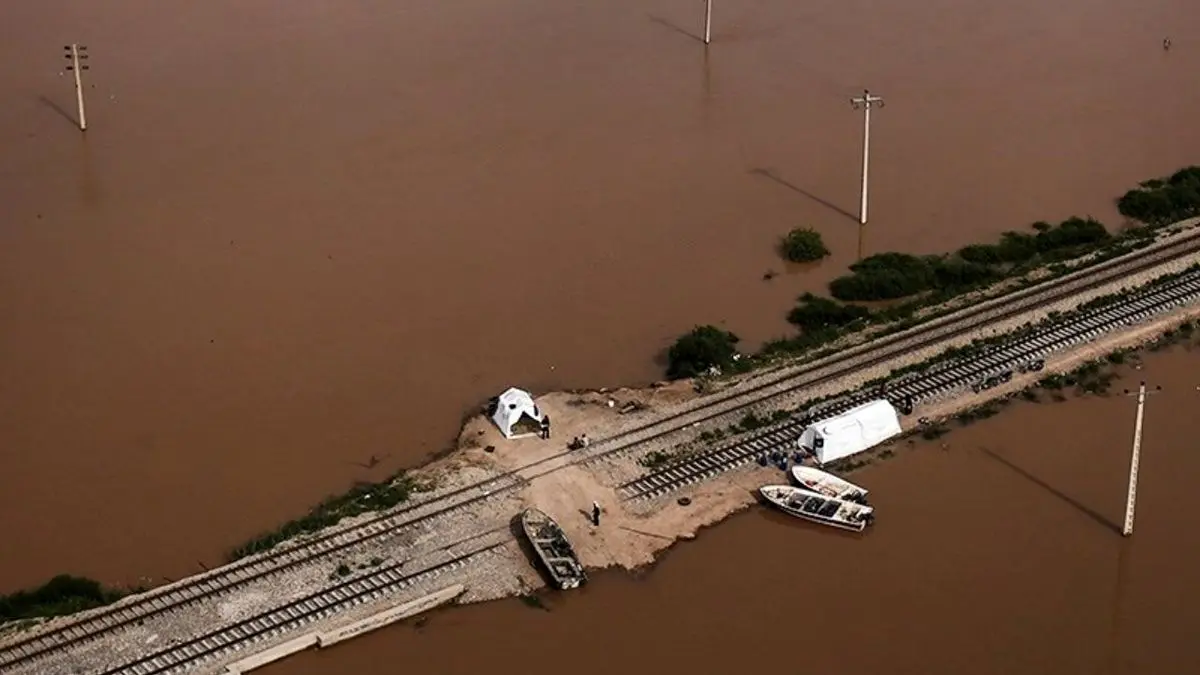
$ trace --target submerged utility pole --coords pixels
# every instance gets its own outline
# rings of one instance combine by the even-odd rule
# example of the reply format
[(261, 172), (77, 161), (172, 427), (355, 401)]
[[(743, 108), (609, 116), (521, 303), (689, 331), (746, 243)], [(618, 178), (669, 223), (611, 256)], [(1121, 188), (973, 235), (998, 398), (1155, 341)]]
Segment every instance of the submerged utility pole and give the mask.
[(712, 0), (704, 0), (705, 4), (704, 41), (705, 45), (710, 44), (712, 7)]
[[(1147, 395), (1161, 391), (1161, 385), (1153, 392), (1147, 392), (1144, 380), (1139, 386), (1137, 394), (1137, 408), (1130, 469), (1125, 516), (1122, 532), (1123, 536), (1130, 536), (1133, 531), (1137, 484), (1145, 402)], [(1126, 390), (1125, 395), (1133, 394)]]
[(868, 185), (868, 176), (871, 108), (875, 105), (884, 106), (884, 101), (882, 97), (870, 95), (869, 90), (864, 90), (864, 94), (860, 97), (852, 98), (851, 102), (854, 109), (863, 108), (865, 113), (864, 118), (863, 154), (861, 176), (860, 224), (866, 224), (867, 220)]
[(78, 120), (81, 131), (87, 131), (86, 118), (81, 71), (90, 68), (80, 62), (87, 59), (86, 46), (72, 44), (64, 47), (66, 51), (65, 57), (72, 62), (67, 66), (67, 70), (72, 70), (74, 74), (78, 108)]

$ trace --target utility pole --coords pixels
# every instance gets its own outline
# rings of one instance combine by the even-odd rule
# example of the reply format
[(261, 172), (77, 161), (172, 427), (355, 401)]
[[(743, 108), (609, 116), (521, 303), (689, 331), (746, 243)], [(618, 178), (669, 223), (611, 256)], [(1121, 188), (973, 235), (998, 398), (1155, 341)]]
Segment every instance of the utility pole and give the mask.
[(80, 62), (89, 58), (86, 52), (87, 46), (73, 44), (63, 47), (66, 51), (65, 57), (72, 62), (67, 66), (67, 70), (73, 70), (74, 76), (79, 116), (78, 120), (81, 131), (86, 131), (87, 126), (86, 119), (81, 71), (89, 69), (87, 65)]
[(705, 4), (704, 40), (704, 44), (706, 45), (710, 44), (712, 7), (712, 0), (704, 0)]
[[(1147, 395), (1161, 391), (1161, 385), (1152, 392), (1147, 392), (1145, 381), (1140, 383), (1137, 393), (1137, 408), (1130, 469), (1125, 516), (1122, 532), (1123, 536), (1131, 536), (1133, 529), (1136, 495), (1145, 402)], [(1125, 395), (1129, 396), (1133, 393), (1126, 390)]]
[(882, 97), (870, 95), (869, 90), (864, 90), (864, 94), (860, 97), (852, 98), (851, 102), (854, 109), (863, 108), (865, 112), (864, 119), (863, 154), (861, 179), (860, 225), (867, 223), (868, 176), (871, 108), (876, 104), (880, 107), (884, 107), (884, 101)]

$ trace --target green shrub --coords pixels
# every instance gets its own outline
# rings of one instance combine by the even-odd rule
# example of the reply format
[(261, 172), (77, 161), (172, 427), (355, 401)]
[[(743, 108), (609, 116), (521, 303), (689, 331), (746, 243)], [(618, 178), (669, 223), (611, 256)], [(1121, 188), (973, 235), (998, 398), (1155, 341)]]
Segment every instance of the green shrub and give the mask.
[(1181, 169), (1166, 179), (1155, 179), (1143, 182), (1139, 187), (1129, 191), (1117, 201), (1118, 210), (1125, 217), (1153, 226), (1160, 226), (1200, 215), (1200, 166), (1192, 166)]
[(1072, 217), (1062, 222), (1058, 226), (1040, 231), (1033, 239), (1033, 244), (1037, 252), (1044, 253), (1088, 245), (1095, 245), (1106, 241), (1112, 237), (1102, 223), (1091, 218), (1084, 219), (1076, 217)]
[(734, 334), (711, 325), (695, 326), (689, 333), (680, 337), (668, 351), (667, 377), (674, 379), (693, 377), (704, 373), (714, 366), (724, 370), (730, 369), (734, 362), (738, 337)]
[(839, 300), (849, 301), (885, 300), (903, 298), (933, 288), (935, 276), (928, 259), (901, 253), (883, 253), (866, 258), (850, 267), (852, 274), (834, 279), (829, 286), (832, 295)]
[(870, 311), (862, 307), (843, 304), (826, 298), (807, 293), (800, 297), (798, 305), (789, 312), (787, 320), (807, 332), (818, 331), (824, 329), (844, 327), (858, 320), (868, 318)]
[(797, 228), (790, 231), (782, 240), (779, 247), (781, 256), (791, 262), (798, 263), (813, 262), (828, 256), (830, 252), (825, 245), (820, 233), (810, 228)]
[(1111, 236), (1101, 223), (1093, 219), (1069, 218), (1055, 227), (1041, 221), (1033, 225), (1034, 233), (1012, 231), (1003, 233), (996, 244), (976, 244), (961, 248), (953, 255), (925, 256), (921, 257), (898, 253), (886, 253), (873, 256), (851, 266), (852, 274), (840, 277), (831, 282), (829, 288), (835, 298), (847, 301), (892, 300), (930, 292), (934, 295), (929, 301), (944, 300), (1019, 272), (1021, 267), (1075, 257), (1087, 249), (1096, 248), (1110, 240)]
[(946, 290), (951, 289), (965, 290), (977, 287), (997, 280), (1001, 275), (989, 266), (971, 261), (950, 258), (938, 261), (934, 266), (934, 278), (937, 289)]
[[(59, 575), (36, 589), (18, 591), (9, 595), (0, 595), (0, 622), (43, 616), (60, 616), (110, 604), (127, 595), (130, 591), (106, 588), (95, 580), (67, 575)], [(136, 589), (132, 592), (137, 592), (143, 589)]]

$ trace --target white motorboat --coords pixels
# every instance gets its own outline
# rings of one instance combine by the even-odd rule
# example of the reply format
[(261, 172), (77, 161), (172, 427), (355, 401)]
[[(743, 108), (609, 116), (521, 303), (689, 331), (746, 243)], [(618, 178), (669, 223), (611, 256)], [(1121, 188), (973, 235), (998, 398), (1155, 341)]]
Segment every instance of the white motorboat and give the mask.
[(868, 490), (835, 475), (816, 468), (798, 464), (791, 467), (791, 475), (799, 486), (816, 493), (831, 497), (867, 505), (867, 498)]
[(841, 529), (860, 532), (874, 520), (872, 507), (823, 495), (815, 492), (788, 485), (768, 485), (760, 488), (760, 492), (767, 501), (790, 515)]

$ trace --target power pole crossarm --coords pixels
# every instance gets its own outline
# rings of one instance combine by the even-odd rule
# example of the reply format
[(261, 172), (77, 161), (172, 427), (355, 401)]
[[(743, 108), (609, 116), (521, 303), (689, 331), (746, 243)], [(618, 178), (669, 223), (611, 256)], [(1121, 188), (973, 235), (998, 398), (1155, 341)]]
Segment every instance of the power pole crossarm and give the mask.
[(869, 90), (864, 90), (863, 96), (851, 98), (852, 107), (856, 109), (863, 108), (864, 115), (863, 155), (861, 173), (860, 212), (860, 224), (866, 224), (867, 220), (868, 186), (870, 139), (870, 130), (871, 108), (877, 105), (883, 108), (884, 102), (883, 97), (871, 95)]
[(76, 90), (79, 120), (78, 120), (81, 131), (86, 131), (87, 126), (84, 99), (84, 90), (82, 82), (82, 71), (89, 69), (88, 65), (80, 63), (88, 58), (86, 51), (87, 47), (75, 43), (64, 47), (66, 51), (65, 58), (71, 61), (71, 65), (67, 66), (67, 69), (73, 71)]

